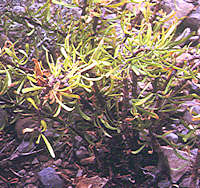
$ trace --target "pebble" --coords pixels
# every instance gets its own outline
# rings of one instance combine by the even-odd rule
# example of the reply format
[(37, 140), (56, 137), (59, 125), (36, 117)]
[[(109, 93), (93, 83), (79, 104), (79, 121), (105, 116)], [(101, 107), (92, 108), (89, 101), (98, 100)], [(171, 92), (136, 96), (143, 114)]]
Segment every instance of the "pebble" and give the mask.
[(24, 187), (25, 188), (37, 188), (39, 187), (33, 184), (29, 184)]
[(39, 155), (38, 160), (41, 162), (45, 162), (49, 160), (49, 157), (45, 155), (41, 155), (43, 154)]
[(62, 164), (62, 160), (61, 159), (57, 159), (59, 160), (54, 161), (54, 165), (59, 166), (63, 165)]
[(26, 9), (24, 7), (20, 6), (14, 6), (12, 10), (15, 14), (21, 15), (25, 13), (26, 11)]
[(27, 170), (23, 169), (19, 171), (18, 170), (18, 174), (21, 174), (19, 175), (24, 176), (26, 172), (26, 171)]
[(196, 149), (193, 149), (190, 151), (192, 155), (197, 156), (198, 152), (198, 148), (194, 148)]
[(82, 159), (88, 157), (89, 156), (89, 152), (86, 150), (81, 149), (79, 150), (78, 150), (75, 152), (76, 156), (78, 159)]
[(55, 170), (51, 167), (46, 167), (48, 168), (45, 168), (39, 172), (38, 173), (39, 180), (41, 181), (42, 185), (43, 188), (63, 188), (63, 184), (64, 184), (63, 180), (58, 176)]
[(178, 136), (174, 133), (170, 133), (164, 137), (169, 141), (173, 141), (171, 142), (176, 143), (178, 142)]
[(81, 177), (83, 174), (83, 170), (81, 169), (79, 169), (76, 175), (76, 177)]
[(38, 164), (39, 164), (39, 160), (36, 158), (34, 158), (34, 160), (32, 162), (33, 165)]
[(196, 105), (195, 105), (191, 107), (189, 112), (189, 110), (188, 110), (185, 112), (184, 117), (183, 117), (186, 122), (195, 124), (199, 124), (200, 122), (199, 120), (194, 121), (193, 119), (193, 115), (190, 113), (199, 114), (200, 114), (200, 106)]
[(37, 180), (37, 178), (33, 176), (34, 177), (27, 178), (25, 182), (27, 184), (31, 184), (36, 182)]

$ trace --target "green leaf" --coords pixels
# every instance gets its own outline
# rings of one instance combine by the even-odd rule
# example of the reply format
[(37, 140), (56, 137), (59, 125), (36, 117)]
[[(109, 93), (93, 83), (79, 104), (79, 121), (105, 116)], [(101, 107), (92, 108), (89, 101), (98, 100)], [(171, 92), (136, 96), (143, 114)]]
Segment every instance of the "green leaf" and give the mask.
[(190, 160), (184, 157), (180, 154), (179, 153), (176, 149), (173, 149), (173, 150), (178, 158), (188, 161)]
[[(146, 98), (140, 99), (132, 99), (133, 103), (133, 105), (138, 106), (142, 105), (143, 104), (149, 100), (154, 94), (150, 94), (145, 97)], [(135, 101), (136, 101), (136, 102), (135, 103)]]
[(50, 2), (50, 0), (47, 0), (47, 2), (39, 8), (35, 14), (36, 16), (42, 9), (46, 9), (46, 6), (47, 8)]
[(33, 28), (28, 34), (27, 32), (27, 36), (31, 36), (35, 31), (35, 28)]
[(151, 40), (152, 32), (152, 28), (150, 22), (148, 25), (147, 33), (145, 38), (145, 42), (144, 43), (149, 45), (149, 43), (150, 43), (152, 39)]
[(118, 56), (121, 46), (119, 45), (115, 48), (114, 57), (115, 58)]
[(40, 143), (41, 135), (40, 133), (36, 141), (36, 144), (39, 144)]
[(18, 88), (17, 89), (16, 93), (19, 94), (20, 94), (21, 91), (26, 79), (22, 79), (20, 84)]
[(173, 76), (172, 76), (168, 83), (167, 84), (167, 85), (164, 91), (164, 95), (165, 95), (169, 92), (170, 88), (170, 87), (172, 84), (173, 80)]
[(99, 128), (100, 128), (100, 129), (104, 134), (106, 136), (110, 138), (112, 138), (112, 136), (105, 131), (101, 125), (101, 124), (98, 118), (97, 118), (95, 122), (94, 120), (94, 125)]
[(60, 48), (62, 55), (66, 58), (64, 59), (68, 59), (68, 54), (66, 52), (65, 48), (63, 47)]
[(78, 104), (77, 105), (77, 109), (82, 118), (88, 121), (89, 121), (93, 120), (83, 112)]
[(52, 158), (55, 158), (55, 154), (53, 149), (51, 145), (47, 139), (42, 133), (41, 135), (45, 143), (50, 154)]
[(22, 93), (26, 93), (39, 90), (43, 89), (43, 87), (36, 86), (34, 87), (26, 88), (22, 89)]
[(105, 5), (107, 6), (105, 7), (113, 8), (117, 8), (122, 6), (126, 3), (128, 2), (126, 0), (122, 0), (121, 2), (114, 4)]
[(8, 48), (6, 48), (4, 49), (7, 54), (11, 57), (15, 57), (14, 53)]
[(143, 151), (141, 150), (145, 147), (145, 143), (144, 145), (142, 145), (139, 149), (135, 151), (131, 151), (132, 154), (137, 154), (141, 151)]
[(60, 113), (61, 109), (61, 105), (58, 105), (58, 107), (55, 114), (54, 113), (53, 117), (57, 117)]
[(193, 130), (190, 130), (188, 134), (182, 136), (184, 142), (187, 142), (188, 139), (192, 138), (192, 135), (195, 133), (196, 129), (191, 129)]
[(102, 118), (100, 118), (100, 120), (106, 128), (109, 128), (107, 129), (118, 131), (116, 132), (120, 133), (120, 129), (116, 127), (112, 127), (109, 123)]
[[(159, 119), (159, 116), (156, 113), (149, 111), (148, 110), (152, 110), (147, 108), (147, 110), (144, 109), (139, 107), (139, 106), (137, 106), (137, 109), (144, 113), (144, 114), (146, 114), (152, 117), (152, 118)], [(132, 109), (132, 112), (133, 112), (134, 108)], [(134, 114), (134, 113), (131, 113)], [(133, 106), (134, 107), (134, 106)]]
[(34, 99), (33, 101), (33, 99), (29, 97), (28, 99), (27, 97), (27, 101), (31, 103), (34, 107), (34, 108), (38, 110), (37, 104), (36, 106)]
[(104, 77), (102, 76), (94, 78), (87, 77), (83, 76), (81, 76), (82, 78), (88, 81), (91, 81), (95, 82), (100, 80)]
[(60, 92), (60, 94), (68, 98), (73, 98), (80, 99), (80, 96), (76, 94), (69, 93), (65, 92)]
[(47, 125), (45, 121), (43, 120), (41, 120), (41, 130), (42, 128), (41, 132), (45, 132), (47, 129)]
[(60, 101), (56, 95), (54, 91), (53, 90), (53, 94), (55, 98), (57, 103), (60, 105), (61, 105), (61, 107), (67, 111), (71, 111), (74, 110), (74, 106), (73, 108), (67, 106)]
[(21, 49), (17, 50), (24, 55), (26, 57), (28, 57), (27, 53), (23, 50)]
[(0, 108), (0, 131), (1, 131), (5, 128), (8, 123), (8, 119), (6, 111)]
[(37, 83), (37, 80), (36, 79), (31, 76), (33, 75), (27, 74), (27, 79), (34, 83)]
[(8, 83), (9, 79), (7, 75), (6, 76), (6, 77), (2, 85), (3, 85), (0, 91), (0, 95), (3, 95), (7, 92), (9, 88), (8, 87)]
[[(101, 49), (104, 43), (104, 38), (102, 38), (98, 45), (98, 46), (94, 51), (88, 63), (88, 64), (92, 64), (90, 63), (94, 60), (98, 60), (98, 58), (101, 54), (100, 51), (101, 53)], [(93, 62), (96, 63), (96, 62), (97, 61)]]
[(12, 83), (11, 76), (8, 70), (6, 69), (7, 83), (8, 87), (10, 87)]
[(80, 69), (80, 73), (83, 73), (88, 71), (96, 67), (97, 63), (97, 61), (95, 61), (91, 64), (87, 64), (89, 65), (87, 66), (81, 70)]

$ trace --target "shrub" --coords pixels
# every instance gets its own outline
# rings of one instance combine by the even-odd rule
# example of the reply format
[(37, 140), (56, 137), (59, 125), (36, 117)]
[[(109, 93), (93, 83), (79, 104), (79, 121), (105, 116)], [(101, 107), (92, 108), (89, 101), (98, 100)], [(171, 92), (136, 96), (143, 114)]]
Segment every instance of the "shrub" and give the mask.
[[(125, 135), (126, 130), (130, 128), (140, 133), (143, 138), (142, 146), (132, 153), (137, 153), (150, 142), (145, 135), (151, 130), (154, 134), (159, 132), (166, 122), (170, 120), (183, 101), (188, 98), (200, 98), (197, 94), (192, 93), (185, 96), (184, 90), (187, 86), (188, 81), (199, 80), (198, 70), (193, 68), (192, 62), (184, 60), (178, 61), (179, 57), (190, 50), (187, 46), (182, 48), (178, 46), (186, 40), (186, 37), (176, 41), (174, 36), (178, 22), (176, 19), (168, 28), (164, 25), (174, 15), (167, 15), (161, 11), (155, 11), (158, 5), (148, 2), (137, 4), (139, 12), (126, 9), (127, 2), (114, 4), (106, 1), (85, 1), (80, 4), (76, 1), (69, 5), (61, 1), (47, 1), (36, 13), (28, 7), (24, 15), (15, 15), (9, 11), (1, 17), (7, 31), (14, 24), (23, 28), (24, 38), (19, 42), (6, 41), (4, 46), (1, 50), (0, 59), (1, 88), (0, 99), (5, 101), (2, 108), (15, 108), (20, 113), (27, 113), (37, 117), (41, 124), (41, 134), (48, 146), (49, 150), (52, 150), (43, 133), (48, 127), (45, 122), (45, 118), (50, 118), (61, 123), (62, 127), (68, 127), (74, 132), (82, 136), (90, 144), (95, 145), (94, 141), (89, 138), (86, 131), (90, 129), (97, 130), (103, 139), (106, 136), (111, 137), (117, 134)], [(65, 16), (59, 6), (65, 7), (69, 12), (75, 8), (82, 11), (81, 17), (71, 16)]]

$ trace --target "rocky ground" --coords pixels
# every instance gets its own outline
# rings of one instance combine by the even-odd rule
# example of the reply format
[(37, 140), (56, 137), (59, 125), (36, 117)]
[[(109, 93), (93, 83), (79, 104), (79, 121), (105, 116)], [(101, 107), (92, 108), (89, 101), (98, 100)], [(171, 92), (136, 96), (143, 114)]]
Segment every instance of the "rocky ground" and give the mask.
[[(97, 188), (124, 187), (122, 188), (138, 187), (145, 188), (154, 187), (154, 182), (159, 181), (158, 186), (162, 188), (171, 186), (172, 181), (175, 187), (191, 187), (191, 183), (193, 176), (194, 164), (199, 168), (196, 158), (199, 152), (198, 144), (193, 145), (186, 151), (179, 150), (177, 156), (171, 147), (165, 143), (170, 142), (181, 146), (187, 139), (187, 135), (191, 134), (200, 135), (198, 127), (200, 121), (192, 119), (191, 112), (200, 113), (200, 101), (189, 99), (181, 105), (172, 122), (165, 122), (166, 125), (162, 127), (161, 134), (168, 133), (162, 138), (168, 142), (163, 142), (163, 139), (159, 140), (162, 146), (162, 150), (167, 158), (171, 170), (170, 175), (166, 170), (165, 166), (159, 166), (161, 159), (158, 155), (152, 152), (150, 147), (146, 147), (137, 155), (133, 155), (131, 151), (127, 150), (127, 146), (133, 145), (135, 133), (131, 128), (127, 130), (129, 140), (124, 141), (124, 137), (117, 135), (102, 142), (97, 142), (96, 146), (88, 147), (83, 138), (75, 134), (71, 134), (70, 130), (66, 128), (59, 130), (59, 125), (55, 122), (48, 120), (51, 125), (52, 129), (48, 129), (45, 134), (53, 145), (56, 157), (53, 159), (46, 148), (45, 144), (41, 142), (38, 146), (35, 141), (29, 142), (30, 135), (21, 133), (24, 129), (34, 127), (38, 123), (31, 119), (26, 117), (19, 117), (17, 121), (12, 124), (12, 114), (1, 109), (0, 114), (0, 125), (6, 122), (5, 117), (9, 117), (10, 126), (7, 126), (4, 130), (0, 130), (0, 187), (5, 188), (9, 187), (30, 188), (45, 187), (60, 188), (65, 187), (70, 188), (74, 187), (81, 188)], [(188, 35), (193, 31), (197, 32), (192, 38), (181, 45), (183, 46), (190, 43), (194, 53), (189, 53), (183, 54), (184, 58), (187, 56), (189, 60), (195, 58), (196, 65), (199, 66), (199, 57), (195, 55), (198, 50), (196, 47), (200, 40), (200, 1), (196, 0), (185, 1), (183, 0), (176, 1), (176, 6), (173, 0), (164, 0), (162, 7), (167, 13), (172, 10), (177, 11), (177, 18), (186, 17), (180, 23), (177, 32), (177, 37), (180, 35)], [(14, 13), (22, 14), (28, 2), (15, 0), (10, 1), (10, 7)], [(17, 31), (13, 30), (5, 34), (3, 28), (0, 27), (1, 35), (1, 46), (5, 40), (5, 36), (14, 41), (19, 38), (22, 38)], [(193, 83), (189, 83), (191, 86), (191, 90), (186, 92), (194, 92), (198, 95), (200, 94), (199, 87)], [(30, 7), (37, 10), (41, 5), (43, 1), (36, 1)], [(79, 16), (79, 10), (76, 8), (72, 14)], [(6, 2), (1, 1), (0, 6), (2, 11)], [(95, 131), (89, 132), (91, 137), (95, 137)], [(188, 122), (189, 128), (183, 124), (182, 120)], [(195, 187), (200, 187), (200, 182), (196, 181)], [(64, 136), (60, 137), (61, 130)], [(16, 28), (21, 27), (16, 24)], [(126, 8), (131, 8), (131, 5)]]

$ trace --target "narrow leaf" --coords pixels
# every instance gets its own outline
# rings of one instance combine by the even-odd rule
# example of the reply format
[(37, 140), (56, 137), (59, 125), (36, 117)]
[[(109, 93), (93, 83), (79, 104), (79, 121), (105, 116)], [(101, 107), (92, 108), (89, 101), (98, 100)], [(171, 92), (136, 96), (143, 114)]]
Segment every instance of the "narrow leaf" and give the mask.
[(132, 154), (137, 154), (145, 147), (145, 143), (144, 145), (142, 145), (139, 149), (135, 151), (131, 151)]
[(77, 109), (82, 118), (88, 121), (91, 121), (92, 119), (84, 113), (81, 109), (79, 105), (77, 105)]
[(39, 110), (38, 109), (37, 105), (36, 105), (34, 100), (33, 99), (29, 97), (28, 99), (27, 97), (27, 101), (31, 103), (35, 108), (35, 109)]
[(51, 145), (47, 139), (42, 133), (41, 135), (45, 143), (50, 154), (52, 158), (55, 158), (55, 154), (53, 149)]
[(73, 108), (67, 106), (60, 101), (56, 95), (54, 91), (53, 90), (53, 94), (55, 98), (57, 103), (62, 106), (62, 108), (66, 110), (66, 111), (70, 111), (74, 110), (74, 106)]

